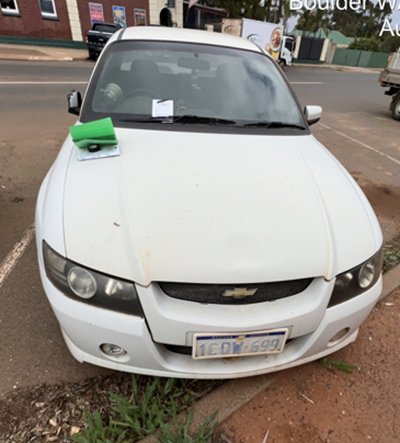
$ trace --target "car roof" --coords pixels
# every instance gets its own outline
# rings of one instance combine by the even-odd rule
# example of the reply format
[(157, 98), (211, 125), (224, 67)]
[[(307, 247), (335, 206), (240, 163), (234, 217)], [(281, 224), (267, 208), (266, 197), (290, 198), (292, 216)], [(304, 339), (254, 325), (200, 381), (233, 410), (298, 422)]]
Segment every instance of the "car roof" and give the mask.
[(159, 26), (142, 26), (140, 27), (131, 27), (119, 32), (121, 33), (112, 40), (141, 40), (168, 41), (206, 44), (248, 50), (256, 52), (262, 52), (260, 48), (254, 43), (243, 38), (220, 33), (197, 30), (177, 28), (171, 28)]

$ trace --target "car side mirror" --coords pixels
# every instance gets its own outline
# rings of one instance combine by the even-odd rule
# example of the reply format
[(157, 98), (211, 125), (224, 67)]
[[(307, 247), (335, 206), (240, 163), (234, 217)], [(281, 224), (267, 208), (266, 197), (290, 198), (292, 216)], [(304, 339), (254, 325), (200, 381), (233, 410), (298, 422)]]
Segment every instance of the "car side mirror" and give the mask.
[(68, 112), (72, 114), (79, 115), (82, 102), (82, 100), (81, 95), (79, 91), (73, 90), (67, 95), (68, 103)]
[(308, 125), (312, 125), (316, 123), (320, 120), (322, 113), (322, 108), (319, 106), (307, 106), (304, 108), (304, 112)]

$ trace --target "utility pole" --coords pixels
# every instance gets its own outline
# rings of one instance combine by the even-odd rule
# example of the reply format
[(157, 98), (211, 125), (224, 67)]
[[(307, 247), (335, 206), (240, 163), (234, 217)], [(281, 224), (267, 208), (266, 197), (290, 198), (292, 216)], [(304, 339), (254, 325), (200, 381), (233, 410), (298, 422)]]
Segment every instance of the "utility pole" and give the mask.
[(277, 19), (277, 23), (279, 23), (281, 19), (282, 15), (283, 1), (285, 0), (278, 0), (278, 4)]

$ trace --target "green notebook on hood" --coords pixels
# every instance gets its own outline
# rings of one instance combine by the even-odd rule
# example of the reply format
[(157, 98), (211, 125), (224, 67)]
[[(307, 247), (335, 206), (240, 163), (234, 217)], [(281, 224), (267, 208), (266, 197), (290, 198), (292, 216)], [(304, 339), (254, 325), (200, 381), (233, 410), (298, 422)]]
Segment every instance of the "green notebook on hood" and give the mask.
[(74, 144), (79, 148), (83, 149), (87, 148), (91, 145), (105, 146), (114, 145), (118, 143), (111, 118), (111, 117), (99, 120), (70, 127), (70, 131)]

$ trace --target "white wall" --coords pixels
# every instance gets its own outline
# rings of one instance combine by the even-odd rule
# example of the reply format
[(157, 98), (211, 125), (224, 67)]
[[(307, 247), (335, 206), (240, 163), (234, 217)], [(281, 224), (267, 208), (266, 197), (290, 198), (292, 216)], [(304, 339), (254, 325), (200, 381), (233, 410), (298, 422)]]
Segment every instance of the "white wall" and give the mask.
[[(166, 0), (149, 0), (150, 20), (150, 24), (157, 25), (161, 23), (159, 18), (161, 10), (166, 7)], [(183, 5), (182, 0), (175, 0), (175, 8), (169, 8), (172, 18), (172, 22), (175, 23), (177, 27), (182, 28), (183, 26)]]
[(325, 61), (326, 59), (326, 58), (330, 44), (330, 40), (329, 39), (325, 39), (324, 42), (320, 58), (320, 61)]
[(79, 13), (77, 4), (77, 0), (66, 0), (67, 7), (70, 25), (71, 28), (72, 38), (73, 41), (83, 41), (81, 23), (80, 24)]

